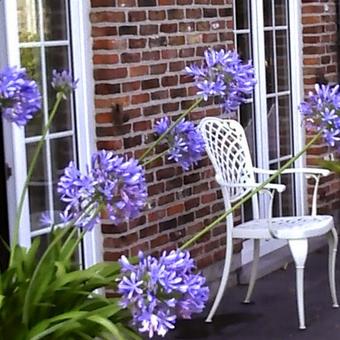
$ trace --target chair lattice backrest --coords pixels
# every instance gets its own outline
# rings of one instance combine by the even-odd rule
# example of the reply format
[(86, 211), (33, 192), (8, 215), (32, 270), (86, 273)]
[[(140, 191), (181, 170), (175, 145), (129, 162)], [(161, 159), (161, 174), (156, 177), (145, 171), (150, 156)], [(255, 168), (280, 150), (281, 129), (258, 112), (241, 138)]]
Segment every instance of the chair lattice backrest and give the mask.
[(215, 170), (216, 174), (221, 180), (229, 185), (228, 190), (228, 194), (230, 202), (236, 201), (249, 192), (249, 188), (238, 186), (233, 187), (233, 185), (246, 184), (251, 184), (255, 183), (253, 168), (249, 148), (243, 127), (236, 120), (223, 119), (212, 117), (207, 117), (200, 122), (199, 127), (206, 144), (206, 150)]

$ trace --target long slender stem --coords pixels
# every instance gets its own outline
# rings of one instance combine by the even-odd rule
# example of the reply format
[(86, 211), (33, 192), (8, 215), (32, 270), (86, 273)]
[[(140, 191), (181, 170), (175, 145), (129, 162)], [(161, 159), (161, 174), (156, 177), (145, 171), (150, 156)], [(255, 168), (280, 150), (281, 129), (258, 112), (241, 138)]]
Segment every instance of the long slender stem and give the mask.
[(42, 148), (45, 141), (46, 136), (49, 130), (52, 123), (54, 117), (63, 98), (62, 93), (58, 92), (56, 95), (56, 99), (52, 109), (50, 112), (49, 118), (42, 132), (42, 135), (37, 146), (34, 151), (34, 152), (28, 171), (27, 175), (21, 194), (19, 201), (18, 207), (17, 209), (12, 241), (10, 263), (11, 264), (13, 260), (13, 252), (15, 247), (18, 242), (19, 231), (21, 215), (22, 214), (23, 206), (29, 183), (31, 180), (35, 166)]
[(142, 166), (145, 166), (162, 157), (168, 153), (169, 149), (167, 149), (165, 150), (159, 154), (158, 154), (154, 157), (150, 159), (146, 160), (143, 163), (142, 161)]
[(139, 159), (139, 161), (141, 161), (157, 146), (180, 121), (200, 104), (203, 100), (203, 98), (199, 98), (195, 100), (195, 101), (188, 109), (181, 113), (181, 114), (173, 124), (159, 137), (156, 141), (151, 144), (148, 148), (142, 155)]
[(322, 132), (320, 132), (312, 138), (305, 146), (303, 149), (280, 168), (272, 175), (260, 185), (235, 204), (234, 206), (226, 211), (210, 224), (203, 229), (191, 238), (180, 247), (180, 250), (183, 250), (191, 246), (192, 244), (203, 236), (219, 223), (222, 221), (230, 214), (240, 207), (249, 199), (260, 191), (268, 184), (279, 176), (285, 170), (299, 158), (317, 139), (321, 136)]
[[(61, 233), (54, 238), (51, 243), (49, 243), (47, 248), (38, 262), (37, 266), (36, 266), (27, 289), (23, 307), (22, 306), (23, 314), (23, 323), (27, 326), (30, 317), (29, 313), (29, 309), (32, 304), (32, 297), (34, 284), (38, 277), (40, 271), (44, 263), (53, 249), (57, 242), (59, 242), (67, 233), (72, 227), (71, 234), (75, 233), (75, 228), (74, 224), (77, 223), (73, 220), (65, 224)], [(86, 215), (87, 211), (85, 210), (77, 219), (76, 221), (80, 221)], [(99, 205), (94, 212), (94, 215), (99, 212), (102, 207), (103, 206)], [(81, 232), (81, 238), (85, 234), (86, 230)], [(76, 249), (73, 246), (72, 249)], [(78, 243), (79, 237), (77, 241)]]

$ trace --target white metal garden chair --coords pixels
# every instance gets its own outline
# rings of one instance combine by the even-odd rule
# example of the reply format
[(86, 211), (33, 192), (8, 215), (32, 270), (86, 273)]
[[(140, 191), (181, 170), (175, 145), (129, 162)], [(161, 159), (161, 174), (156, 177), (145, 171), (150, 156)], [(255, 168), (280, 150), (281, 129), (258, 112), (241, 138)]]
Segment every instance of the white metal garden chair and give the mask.
[[(299, 169), (286, 169), (283, 174), (291, 174), (295, 172), (303, 173), (315, 179), (315, 184), (312, 205), (312, 212), (311, 216), (259, 218), (259, 206), (257, 194), (252, 197), (253, 220), (240, 224), (234, 228), (232, 213), (226, 218), (226, 236), (227, 240), (225, 262), (221, 282), (214, 302), (206, 321), (210, 323), (222, 298), (228, 279), (232, 255), (232, 238), (254, 239), (254, 247), (253, 260), (248, 289), (244, 303), (249, 303), (256, 280), (260, 248), (260, 239), (287, 239), (296, 267), (296, 273), (297, 303), (300, 329), (305, 329), (304, 298), (303, 286), (304, 266), (308, 249), (308, 238), (327, 234), (329, 244), (329, 281), (333, 306), (338, 308), (335, 283), (335, 264), (338, 239), (332, 216), (324, 215), (317, 215), (317, 194), (319, 178), (328, 174), (328, 169), (303, 168)], [(214, 167), (216, 175), (216, 180), (221, 187), (226, 211), (236, 201), (242, 198), (258, 185), (255, 179), (257, 174), (273, 174), (274, 171), (261, 169), (253, 167), (245, 134), (241, 125), (236, 120), (225, 120), (215, 117), (211, 118), (205, 118), (200, 122), (199, 127), (205, 141), (208, 155)], [(269, 184), (264, 188), (271, 195), (270, 208), (272, 204), (274, 190), (281, 192), (286, 188), (281, 184)]]

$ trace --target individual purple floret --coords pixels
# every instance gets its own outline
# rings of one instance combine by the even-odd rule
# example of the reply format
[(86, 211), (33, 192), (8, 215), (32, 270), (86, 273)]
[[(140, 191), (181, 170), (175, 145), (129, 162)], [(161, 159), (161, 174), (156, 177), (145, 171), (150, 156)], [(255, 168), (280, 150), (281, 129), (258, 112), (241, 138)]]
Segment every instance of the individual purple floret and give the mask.
[(204, 52), (205, 57), (203, 66), (192, 65), (185, 68), (187, 74), (193, 76), (197, 87), (200, 90), (196, 93), (204, 98), (205, 102), (211, 96), (217, 96), (222, 98), (223, 105), (225, 112), (229, 114), (237, 109), (241, 103), (245, 101), (246, 97), (251, 94), (256, 83), (254, 69), (250, 61), (244, 65), (236, 51), (225, 51), (223, 50), (217, 51), (210, 49)]
[[(108, 151), (102, 150), (93, 154), (91, 162), (91, 169), (86, 174), (82, 174), (76, 167), (74, 163), (70, 162), (58, 184), (58, 191), (61, 195), (61, 200), (67, 204), (65, 211), (66, 216), (71, 216), (76, 219), (85, 212), (85, 218), (82, 218), (78, 225), (90, 229), (98, 222), (100, 211), (93, 215), (93, 211), (104, 205), (110, 219), (117, 224), (135, 217), (146, 204), (147, 200), (147, 189), (144, 174), (144, 170), (140, 164), (133, 158), (127, 160)], [(91, 206), (86, 214), (86, 207)]]
[(70, 72), (64, 70), (60, 72), (56, 71), (58, 70), (53, 70), (52, 75), (52, 80), (51, 84), (54, 89), (58, 92), (62, 92), (64, 97), (66, 100), (66, 96), (77, 88), (77, 85), (79, 80), (74, 80)]
[[(184, 170), (188, 170), (192, 164), (194, 164), (201, 159), (201, 157), (205, 149), (204, 145), (204, 141), (201, 135), (196, 128), (192, 122), (186, 121), (183, 119), (172, 129), (166, 137), (166, 142), (169, 148), (168, 151), (168, 159), (173, 160), (180, 164)], [(157, 121), (155, 125), (155, 132), (159, 135), (163, 134), (169, 127), (171, 123), (169, 117), (165, 117)]]
[(18, 125), (19, 126), (25, 126), (29, 120), (32, 119), (36, 112), (41, 109), (41, 97), (39, 89), (36, 82), (28, 78), (26, 70), (23, 68), (11, 67), (7, 67), (0, 72), (0, 111), (5, 119)]
[(339, 85), (332, 87), (328, 85), (323, 85), (315, 84), (315, 92), (309, 92), (308, 97), (305, 101), (300, 104), (299, 109), (303, 115), (306, 126), (309, 130), (322, 131), (325, 142), (330, 146), (339, 148), (340, 144), (340, 96)]
[(121, 306), (129, 309), (132, 315), (132, 321), (134, 326), (138, 328), (139, 332), (146, 333), (151, 338), (156, 334), (162, 336), (175, 327), (176, 318), (179, 316), (183, 318), (191, 318), (192, 314), (202, 312), (208, 299), (209, 290), (205, 283), (205, 278), (200, 274), (194, 274), (195, 264), (188, 251), (172, 250), (170, 253), (163, 252), (159, 259), (151, 256), (146, 256), (140, 251), (138, 255), (139, 261), (136, 265), (131, 264), (128, 259), (123, 255), (119, 261), (121, 266), (121, 273), (122, 277), (118, 285), (118, 290), (121, 295), (122, 293)]

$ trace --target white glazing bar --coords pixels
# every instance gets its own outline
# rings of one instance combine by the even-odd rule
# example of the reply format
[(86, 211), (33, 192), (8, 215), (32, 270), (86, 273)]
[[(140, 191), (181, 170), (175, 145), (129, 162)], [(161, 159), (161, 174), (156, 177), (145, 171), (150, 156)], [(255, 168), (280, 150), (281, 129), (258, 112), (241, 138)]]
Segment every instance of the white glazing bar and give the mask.
[(288, 26), (282, 25), (284, 26), (268, 26), (264, 27), (264, 31), (269, 31), (276, 30), (274, 31), (283, 30), (287, 30)]
[(281, 161), (281, 162), (287, 160), (291, 159), (294, 156), (292, 155), (288, 155), (284, 156), (281, 156), (283, 157), (273, 159), (269, 161), (270, 166), (271, 165), (277, 163)]
[[(44, 26), (43, 7), (42, 0), (39, 0), (39, 22), (40, 26), (41, 54), (42, 78), (42, 82), (44, 101), (44, 123), (46, 124), (48, 120), (49, 116), (48, 88), (49, 84), (47, 84), (47, 77), (46, 53), (44, 43), (45, 37)], [(50, 142), (49, 133), (48, 131), (47, 136), (45, 143), (46, 158), (46, 162), (47, 170), (46, 168), (47, 182), (45, 185), (47, 189), (48, 197), (48, 207), (50, 212), (54, 211), (53, 206), (53, 198), (52, 175), (52, 168), (51, 159)], [(52, 212), (51, 216), (52, 220), (54, 220), (54, 214)]]
[[(237, 34), (250, 34), (250, 29), (236, 29), (235, 23), (235, 19), (234, 21), (234, 33)], [(235, 5), (234, 6), (235, 8)]]
[(291, 91), (289, 90), (287, 91), (281, 91), (267, 94), (266, 97), (269, 98), (273, 98), (277, 96), (279, 96), (290, 95), (291, 93)]
[[(47, 139), (53, 139), (67, 137), (75, 135), (73, 130), (64, 130), (66, 131), (54, 132), (50, 132), (46, 138)], [(36, 136), (26, 137), (25, 140), (27, 144), (30, 143), (38, 142), (40, 140), (41, 136), (39, 135)]]
[(32, 231), (31, 232), (31, 238), (43, 235), (51, 232), (51, 227), (46, 227), (44, 228)]
[(69, 46), (69, 42), (66, 40), (59, 40), (61, 41), (55, 40), (57, 41), (45, 41), (27, 42), (22, 42), (19, 44), (20, 48), (39, 48), (43, 46), (46, 47), (58, 47)]

